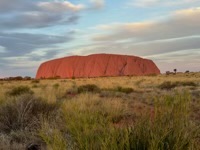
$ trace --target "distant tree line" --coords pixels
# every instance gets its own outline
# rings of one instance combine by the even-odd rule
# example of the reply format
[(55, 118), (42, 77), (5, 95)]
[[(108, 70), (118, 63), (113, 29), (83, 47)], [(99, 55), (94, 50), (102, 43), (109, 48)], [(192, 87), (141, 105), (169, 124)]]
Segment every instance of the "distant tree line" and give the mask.
[(30, 80), (34, 79), (28, 76), (23, 77), (21, 76), (15, 76), (17, 77), (12, 77), (0, 78), (0, 81), (10, 81), (17, 80), (15, 81), (19, 80), (17, 81), (22, 80)]
[[(166, 75), (174, 74), (175, 76), (177, 73), (177, 69), (172, 70), (175, 72), (167, 71), (166, 70)], [(185, 73), (190, 73), (190, 71), (188, 70), (186, 70)]]

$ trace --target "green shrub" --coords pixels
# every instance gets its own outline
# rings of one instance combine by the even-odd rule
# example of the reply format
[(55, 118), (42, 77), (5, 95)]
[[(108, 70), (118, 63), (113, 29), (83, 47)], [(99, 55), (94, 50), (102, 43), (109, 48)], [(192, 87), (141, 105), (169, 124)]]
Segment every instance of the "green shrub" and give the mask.
[(128, 88), (119, 86), (115, 88), (106, 88), (101, 90), (106, 91), (111, 91), (116, 92), (114, 91), (119, 92), (120, 92), (124, 93), (129, 94), (135, 91), (134, 90), (133, 88), (129, 88), (128, 86)]
[(169, 90), (176, 87), (178, 85), (175, 83), (173, 83), (169, 81), (166, 81), (161, 84), (159, 86), (160, 89), (165, 89)]
[(27, 86), (17, 86), (19, 87), (15, 87), (6, 93), (8, 96), (18, 96), (24, 94), (33, 94), (33, 91)]
[(40, 83), (40, 80), (32, 80), (31, 83)]
[(119, 88), (118, 86), (116, 90), (119, 92), (122, 92), (128, 94), (132, 93), (134, 91), (133, 88), (124, 88), (119, 86)]
[(96, 93), (100, 91), (100, 89), (97, 85), (93, 84), (86, 84), (88, 85), (83, 85), (78, 87), (78, 93), (84, 93), (89, 92)]
[(180, 85), (185, 86), (193, 86), (193, 87), (197, 86), (197, 84), (191, 81), (186, 81), (184, 82), (180, 82)]
[(179, 81), (175, 82), (166, 81), (164, 82), (159, 85), (160, 90), (161, 89), (165, 89), (169, 90), (179, 86), (197, 86), (197, 84), (191, 81), (177, 82)]
[(58, 89), (60, 85), (57, 83), (53, 85), (54, 90), (55, 89)]
[(31, 87), (34, 88), (38, 88), (40, 86), (37, 84), (35, 84)]

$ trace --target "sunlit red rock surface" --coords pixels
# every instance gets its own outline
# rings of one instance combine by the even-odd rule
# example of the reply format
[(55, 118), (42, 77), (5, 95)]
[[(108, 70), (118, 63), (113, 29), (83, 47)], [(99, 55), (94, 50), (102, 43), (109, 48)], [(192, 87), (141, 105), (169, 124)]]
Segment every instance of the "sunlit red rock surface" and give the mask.
[(48, 61), (41, 64), (38, 70), (36, 77), (37, 79), (42, 78), (51, 78), (56, 77), (65, 78), (69, 78), (76, 77), (74, 78), (91, 77), (119, 76), (134, 75), (141, 75), (156, 74), (160, 74), (160, 70), (158, 68), (154, 63), (152, 60), (144, 59), (139, 57), (133, 56), (124, 55), (106, 54), (93, 54), (95, 55), (83, 56), (72, 56)]

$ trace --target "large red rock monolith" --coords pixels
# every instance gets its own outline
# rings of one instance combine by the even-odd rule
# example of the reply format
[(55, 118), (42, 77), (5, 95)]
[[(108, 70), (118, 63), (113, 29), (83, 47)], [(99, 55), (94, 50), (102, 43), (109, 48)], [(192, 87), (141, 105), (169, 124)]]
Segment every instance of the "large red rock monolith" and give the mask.
[(152, 60), (144, 59), (139, 57), (133, 56), (124, 55), (108, 54), (93, 54), (95, 55), (83, 56), (72, 56), (48, 61), (41, 64), (37, 72), (36, 78), (38, 79), (43, 78), (52, 78), (56, 77), (65, 78), (71, 78), (76, 77), (74, 78), (95, 77), (99, 77), (118, 76), (139, 75), (141, 75), (160, 74), (160, 70), (158, 68), (154, 63)]

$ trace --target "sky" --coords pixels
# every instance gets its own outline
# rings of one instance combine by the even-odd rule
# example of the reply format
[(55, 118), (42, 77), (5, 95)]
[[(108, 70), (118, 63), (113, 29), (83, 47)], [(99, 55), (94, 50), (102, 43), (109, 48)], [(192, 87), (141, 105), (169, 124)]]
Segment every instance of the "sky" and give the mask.
[(34, 77), (40, 64), (45, 61), (57, 58), (74, 55), (86, 55), (100, 53), (105, 53), (129, 55), (133, 55), (153, 60), (163, 73), (166, 71), (172, 71), (176, 69), (183, 72), (187, 70), (194, 71), (200, 71), (200, 0), (0, 0), (0, 77), (19, 76), (29, 76)]

